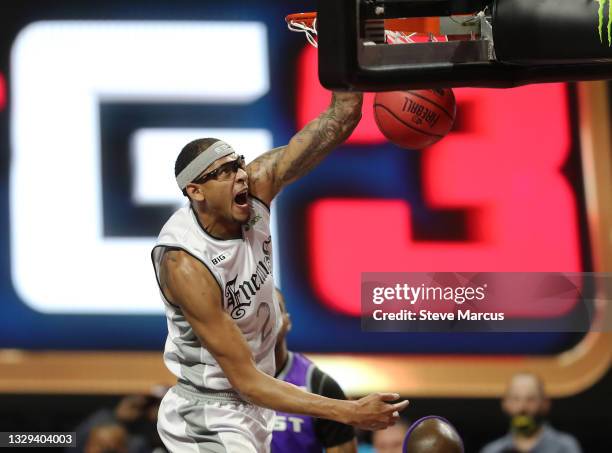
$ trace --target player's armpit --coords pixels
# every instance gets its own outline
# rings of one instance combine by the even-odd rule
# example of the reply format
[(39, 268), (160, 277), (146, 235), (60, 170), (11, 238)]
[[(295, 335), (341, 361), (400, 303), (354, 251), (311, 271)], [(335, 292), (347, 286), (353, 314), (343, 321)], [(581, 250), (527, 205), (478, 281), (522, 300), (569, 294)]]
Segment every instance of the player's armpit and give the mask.
[(247, 170), (249, 177), (249, 189), (252, 194), (269, 204), (276, 194), (286, 185), (305, 175), (317, 165), (338, 145), (348, 138), (359, 122), (361, 115), (361, 110), (363, 97), (361, 93), (346, 93), (334, 92), (330, 106), (318, 117), (309, 123), (293, 137), (287, 146), (276, 148), (261, 156), (248, 165)]
[(357, 443), (356, 439), (352, 439), (352, 440), (336, 446), (332, 447), (328, 447), (325, 449), (325, 453), (357, 453)]

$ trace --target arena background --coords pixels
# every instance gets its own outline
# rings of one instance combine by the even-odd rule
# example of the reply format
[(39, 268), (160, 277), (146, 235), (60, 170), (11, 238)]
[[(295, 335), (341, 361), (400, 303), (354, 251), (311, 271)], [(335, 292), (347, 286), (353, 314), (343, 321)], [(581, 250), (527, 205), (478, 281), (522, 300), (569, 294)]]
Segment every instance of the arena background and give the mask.
[[(251, 156), (288, 142), (294, 132), (325, 107), (330, 95), (319, 86), (316, 75), (316, 51), (285, 28), (283, 17), (290, 12), (313, 9), (313, 2), (181, 2), (145, 1), (68, 2), (22, 1), (0, 6), (0, 393), (0, 430), (67, 431), (85, 414), (121, 394), (142, 391), (169, 378), (160, 360), (166, 329), (148, 252), (161, 225), (182, 201), (172, 182), (172, 165), (180, 144), (193, 136), (218, 134)], [(510, 90), (456, 89), (458, 112), (456, 127), (445, 140), (423, 152), (401, 150), (385, 141), (373, 123), (370, 94), (366, 99), (363, 122), (350, 140), (307, 177), (283, 191), (274, 205), (275, 272), (293, 318), (289, 348), (309, 353), (354, 396), (373, 390), (398, 390), (411, 399), (410, 417), (437, 413), (454, 421), (471, 452), (506, 430), (497, 399), (509, 374), (528, 368), (542, 374), (554, 398), (552, 424), (577, 436), (588, 453), (610, 450), (605, 428), (610, 426), (610, 334), (543, 333), (529, 334), (361, 333), (358, 313), (360, 271), (610, 271), (610, 216), (609, 89), (602, 83), (536, 85)], [(481, 254), (481, 242), (497, 238), (492, 253)]]

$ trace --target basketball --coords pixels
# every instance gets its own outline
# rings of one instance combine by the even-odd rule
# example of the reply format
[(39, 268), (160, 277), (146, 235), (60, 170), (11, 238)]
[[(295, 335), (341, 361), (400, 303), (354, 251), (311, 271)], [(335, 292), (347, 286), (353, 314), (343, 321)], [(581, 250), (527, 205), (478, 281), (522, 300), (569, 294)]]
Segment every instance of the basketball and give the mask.
[(422, 149), (436, 142), (445, 136), (451, 129), (455, 120), (456, 108), (455, 99), (452, 89), (436, 89), (384, 92), (377, 93), (374, 102), (374, 115), (378, 127), (385, 137), (398, 146), (409, 149)]

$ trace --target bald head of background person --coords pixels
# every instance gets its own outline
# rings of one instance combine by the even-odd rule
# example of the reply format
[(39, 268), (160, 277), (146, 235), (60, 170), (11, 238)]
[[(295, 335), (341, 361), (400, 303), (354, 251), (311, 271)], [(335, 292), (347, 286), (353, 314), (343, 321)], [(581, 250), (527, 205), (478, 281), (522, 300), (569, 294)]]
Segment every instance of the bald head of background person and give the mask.
[(463, 453), (463, 443), (460, 436), (452, 425), (446, 420), (440, 417), (434, 416), (429, 416), (416, 421), (409, 429), (404, 446), (404, 452), (409, 453)]
[(509, 416), (511, 424), (511, 428), (514, 433), (520, 437), (527, 438), (533, 438), (537, 436), (541, 430), (544, 422), (550, 410), (550, 401), (546, 394), (542, 380), (536, 374), (523, 372), (514, 375), (509, 382), (502, 403), (502, 409)]
[(527, 372), (521, 372), (512, 376), (507, 386), (501, 405), (503, 411), (509, 419), (509, 434), (485, 446), (480, 452), (485, 453), (493, 453), (510, 451), (515, 452), (550, 452), (576, 453), (581, 451), (579, 444), (571, 435), (557, 431), (546, 422), (552, 404), (546, 393), (544, 383), (540, 377), (533, 373)]

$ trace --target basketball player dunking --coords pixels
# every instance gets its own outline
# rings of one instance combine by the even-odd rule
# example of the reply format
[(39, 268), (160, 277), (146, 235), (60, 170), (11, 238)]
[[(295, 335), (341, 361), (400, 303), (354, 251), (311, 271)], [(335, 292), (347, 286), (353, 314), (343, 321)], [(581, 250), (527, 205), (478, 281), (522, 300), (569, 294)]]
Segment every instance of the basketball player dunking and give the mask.
[(199, 139), (186, 145), (177, 158), (175, 172), (177, 183), (189, 200), (189, 205), (176, 211), (162, 229), (152, 255), (153, 262), (165, 307), (169, 332), (165, 346), (164, 359), (167, 366), (178, 378), (178, 383), (164, 398), (159, 410), (158, 431), (171, 452), (248, 452), (259, 453), (269, 451), (275, 411), (325, 418), (371, 430), (382, 429), (394, 423), (407, 401), (395, 404), (386, 403), (399, 397), (394, 394), (373, 394), (356, 401), (337, 400), (309, 393), (295, 386), (273, 378), (275, 371), (274, 355), (275, 339), (280, 326), (279, 307), (273, 301), (272, 256), (268, 205), (283, 187), (309, 172), (353, 131), (361, 117), (362, 94), (334, 93), (329, 108), (292, 138), (289, 145), (271, 150), (245, 167), (243, 159), (227, 144), (217, 139)]

